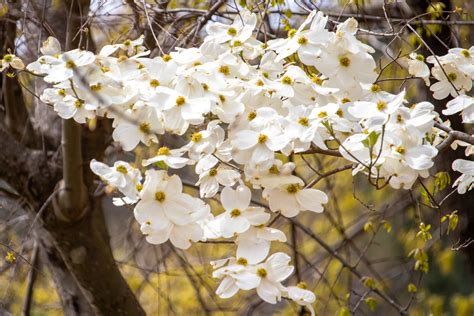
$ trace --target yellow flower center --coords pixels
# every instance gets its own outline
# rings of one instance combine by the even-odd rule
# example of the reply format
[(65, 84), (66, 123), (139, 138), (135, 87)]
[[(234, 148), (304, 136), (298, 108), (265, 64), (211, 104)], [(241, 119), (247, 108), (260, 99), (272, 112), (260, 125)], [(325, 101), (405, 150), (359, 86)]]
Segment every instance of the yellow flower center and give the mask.
[(297, 41), (298, 44), (301, 45), (306, 45), (308, 43), (308, 39), (306, 37), (302, 36), (300, 36)]
[(348, 103), (352, 101), (348, 98), (344, 97), (341, 101), (342, 104)]
[(324, 118), (327, 117), (327, 112), (323, 111), (322, 111), (318, 113), (318, 117), (320, 118)]
[(247, 116), (248, 121), (251, 121), (256, 118), (257, 115), (255, 111), (251, 111), (253, 112), (250, 112)]
[(135, 187), (138, 192), (139, 192), (143, 189), (143, 185), (139, 183), (135, 185)]
[(258, 79), (256, 83), (256, 86), (263, 86), (264, 84), (264, 82), (260, 79)]
[(191, 141), (195, 143), (197, 143), (201, 141), (202, 139), (202, 134), (199, 132), (195, 132), (197, 133), (193, 133), (191, 137)]
[(123, 44), (123, 45), (128, 46), (132, 45), (131, 44), (131, 41), (130, 40), (126, 40)]
[(175, 101), (177, 106), (179, 107), (185, 104), (186, 100), (183, 96), (178, 96)]
[(268, 172), (271, 174), (276, 174), (276, 175), (280, 173), (278, 167), (276, 165), (272, 165), (269, 169)]
[(381, 91), (381, 87), (379, 85), (375, 84), (374, 83), (371, 87), (371, 92), (376, 93)]
[(305, 282), (301, 282), (297, 284), (297, 287), (303, 289), (307, 289), (307, 284)]
[(159, 80), (155, 79), (151, 79), (149, 83), (151, 87), (155, 88), (159, 86), (160, 84)]
[(150, 124), (151, 123), (145, 122), (141, 124), (140, 123), (139, 130), (142, 132), (146, 134), (148, 134), (150, 131)]
[(243, 258), (244, 257), (240, 257), (237, 261), (237, 264), (241, 265), (246, 266), (248, 263), (247, 259)]
[(268, 136), (264, 134), (260, 134), (258, 138), (258, 143), (263, 144), (267, 142), (268, 138)]
[(241, 211), (238, 209), (233, 209), (230, 214), (232, 218), (233, 218), (237, 217), (241, 215)]
[(225, 96), (221, 95), (219, 95), (219, 98), (222, 103), (224, 103), (226, 100)]
[(300, 189), (299, 185), (297, 184), (291, 184), (287, 186), (286, 189), (288, 193), (293, 194), (297, 193)]
[(377, 109), (380, 111), (384, 110), (387, 106), (387, 103), (383, 101), (379, 101), (377, 104)]
[(166, 54), (162, 56), (163, 60), (163, 61), (167, 62), (171, 60), (172, 58), (170, 55)]
[(69, 60), (65, 63), (65, 67), (69, 69), (72, 69), (76, 67), (75, 63), (73, 61)]
[(284, 84), (291, 85), (293, 81), (289, 76), (284, 76), (281, 80), (282, 83)]
[(448, 74), (448, 78), (452, 81), (455, 81), (457, 78), (457, 74), (452, 72)]
[(217, 175), (218, 172), (216, 168), (212, 168), (209, 172), (209, 176), (213, 177)]
[(219, 67), (218, 71), (226, 76), (230, 75), (230, 67), (226, 65), (223, 65)]
[(90, 88), (92, 91), (99, 91), (103, 88), (102, 87), (101, 83), (97, 83), (98, 84), (91, 85)]
[(308, 127), (309, 125), (309, 119), (306, 117), (300, 117), (298, 121), (299, 124), (303, 126)]
[(398, 146), (395, 150), (396, 152), (402, 155), (405, 154), (406, 151), (404, 147), (400, 146)]
[(161, 203), (165, 200), (166, 196), (164, 192), (160, 191), (155, 193), (155, 200)]
[(66, 96), (65, 89), (59, 89), (58, 91), (58, 95), (63, 96), (61, 97), (65, 97)]
[(127, 168), (123, 165), (119, 165), (116, 167), (116, 171), (123, 174), (127, 174), (128, 172)]
[(349, 67), (351, 62), (349, 58), (347, 57), (341, 57), (339, 60), (340, 65), (344, 67)]
[(259, 268), (256, 273), (259, 277), (264, 278), (268, 275), (267, 271), (263, 268)]
[(233, 27), (231, 27), (227, 30), (227, 34), (231, 36), (233, 36), (237, 35), (237, 30)]
[(3, 58), (4, 61), (8, 63), (12, 61), (13, 60), (13, 56), (10, 54), (6, 54)]
[(290, 38), (294, 36), (296, 34), (297, 30), (295, 29), (290, 29), (287, 34), (288, 34), (289, 39)]
[(162, 155), (166, 156), (170, 154), (170, 149), (167, 147), (162, 147), (158, 149), (158, 155)]
[(77, 99), (74, 103), (74, 105), (76, 108), (80, 108), (82, 107), (84, 103), (83, 101), (78, 99), (78, 101)]

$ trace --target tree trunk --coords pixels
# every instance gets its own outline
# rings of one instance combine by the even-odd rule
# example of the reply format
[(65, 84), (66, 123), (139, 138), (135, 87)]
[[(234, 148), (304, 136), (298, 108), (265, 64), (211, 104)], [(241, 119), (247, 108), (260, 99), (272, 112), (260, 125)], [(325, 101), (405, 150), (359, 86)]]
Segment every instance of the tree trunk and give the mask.
[[(94, 196), (93, 177), (88, 167), (91, 158), (101, 159), (107, 144), (104, 140), (109, 138), (108, 121), (100, 122), (95, 132), (85, 131), (75, 146), (82, 146), (82, 163), (80, 169), (88, 189), (85, 193), (89, 206), (88, 211), (79, 220), (63, 221), (55, 215), (53, 204), (58, 208), (57, 185), (62, 178), (63, 168), (61, 151), (44, 151), (26, 147), (26, 142), (20, 143), (10, 132), (4, 121), (0, 123), (0, 177), (7, 182), (24, 198), (28, 201), (28, 211), (31, 218), (36, 218), (38, 210), (43, 209), (41, 216), (35, 222), (35, 234), (40, 242), (40, 252), (43, 261), (50, 269), (60, 297), (65, 315), (145, 315), (138, 301), (128, 286), (114, 260), (99, 197)], [(79, 46), (81, 36), (74, 37), (87, 15), (89, 1), (64, 1), (63, 13), (51, 9), (46, 11), (48, 20), (54, 20), (55, 25), (63, 19), (63, 27), (57, 29), (59, 33), (69, 31), (63, 38), (69, 38), (72, 45)], [(23, 107), (23, 95), (9, 95), (12, 106)], [(49, 3), (33, 2), (32, 9), (49, 7)], [(71, 22), (69, 27), (65, 29), (66, 22)], [(80, 133), (85, 126), (79, 126)], [(79, 9), (78, 4), (84, 6)]]

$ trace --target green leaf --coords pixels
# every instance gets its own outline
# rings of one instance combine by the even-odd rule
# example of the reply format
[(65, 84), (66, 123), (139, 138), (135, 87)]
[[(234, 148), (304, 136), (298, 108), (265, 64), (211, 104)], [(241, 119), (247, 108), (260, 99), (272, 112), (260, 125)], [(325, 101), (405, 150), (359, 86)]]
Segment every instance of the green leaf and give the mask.
[(448, 172), (438, 172), (435, 176), (434, 185), (435, 183), (435, 190), (441, 191), (445, 189), (447, 186), (451, 184), (451, 179)]
[(384, 220), (383, 219), (382, 224), (387, 233), (391, 233), (392, 229), (392, 227), (391, 223), (387, 222), (389, 221)]
[(363, 227), (364, 231), (367, 232), (374, 232), (373, 223), (370, 221), (369, 221), (365, 223)]
[(155, 165), (155, 166), (160, 169), (167, 170), (168, 168), (167, 164), (163, 161), (159, 161), (153, 164)]
[(408, 292), (411, 293), (415, 293), (417, 292), (417, 288), (416, 285), (412, 284), (414, 283), (409, 283), (407, 287)]
[(364, 285), (365, 286), (371, 289), (375, 289), (376, 287), (376, 283), (374, 279), (370, 277), (363, 277), (361, 280)]
[(373, 297), (367, 297), (365, 300), (365, 302), (368, 307), (372, 312), (375, 311), (376, 307), (377, 307), (377, 303)]
[(349, 316), (351, 315), (349, 309), (346, 307), (342, 307), (339, 312), (339, 316)]

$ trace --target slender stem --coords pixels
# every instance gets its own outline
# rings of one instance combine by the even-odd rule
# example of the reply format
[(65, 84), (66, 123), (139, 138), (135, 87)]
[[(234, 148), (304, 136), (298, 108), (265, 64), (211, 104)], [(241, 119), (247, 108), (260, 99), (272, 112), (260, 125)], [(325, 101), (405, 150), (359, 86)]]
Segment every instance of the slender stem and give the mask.
[(34, 287), (37, 275), (36, 269), (38, 265), (38, 254), (39, 248), (38, 241), (35, 240), (31, 257), (31, 262), (32, 266), (28, 276), (27, 289), (22, 309), (22, 316), (26, 316), (30, 315), (31, 306), (33, 302), (33, 297)]

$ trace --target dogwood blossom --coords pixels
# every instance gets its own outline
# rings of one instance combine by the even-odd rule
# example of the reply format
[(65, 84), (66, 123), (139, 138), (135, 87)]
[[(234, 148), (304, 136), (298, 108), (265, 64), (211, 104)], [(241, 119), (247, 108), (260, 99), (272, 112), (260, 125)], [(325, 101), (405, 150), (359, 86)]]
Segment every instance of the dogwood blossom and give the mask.
[(463, 194), (471, 190), (474, 186), (474, 162), (469, 160), (462, 159), (458, 159), (453, 162), (452, 167), (453, 170), (463, 174), (454, 182), (453, 187), (457, 187), (459, 194)]
[(474, 123), (474, 98), (466, 95), (460, 95), (455, 98), (447, 103), (447, 108), (441, 112), (445, 115), (452, 115), (461, 112), (462, 118), (463, 123)]
[(25, 66), (22, 60), (18, 57), (12, 54), (5, 54), (1, 60), (0, 58), (0, 72), (2, 72), (10, 67), (14, 69), (21, 70), (25, 68)]
[[(411, 105), (405, 92), (391, 93), (383, 90), (377, 82), (376, 64), (372, 55), (374, 49), (357, 38), (358, 23), (353, 17), (337, 24), (335, 31), (327, 30), (328, 16), (314, 10), (297, 29), (290, 29), (287, 37), (273, 39), (265, 43), (257, 39), (258, 16), (245, 8), (230, 25), (211, 21), (204, 26), (207, 33), (200, 47), (178, 48), (164, 55), (151, 58), (142, 36), (103, 47), (98, 54), (79, 49), (63, 52), (56, 38), (49, 38), (40, 49), (43, 55), (26, 67), (29, 72), (42, 77), (49, 84), (39, 98), (51, 106), (61, 118), (87, 123), (96, 118), (111, 119), (115, 144), (127, 152), (140, 152), (141, 165), (139, 169), (124, 161), (116, 161), (112, 167), (93, 160), (90, 167), (108, 186), (116, 188), (123, 196), (115, 204), (127, 204), (134, 209), (134, 216), (148, 243), (161, 244), (169, 240), (176, 248), (187, 249), (195, 242), (225, 239), (236, 248), (236, 257), (213, 262), (213, 276), (221, 280), (216, 292), (222, 298), (230, 298), (240, 290), (256, 290), (260, 298), (273, 304), (286, 297), (314, 312), (315, 295), (302, 285), (285, 287), (282, 283), (292, 274), (291, 257), (280, 252), (269, 255), (273, 242), (286, 242), (285, 230), (271, 227), (277, 212), (290, 219), (303, 211), (322, 213), (330, 198), (325, 193), (305, 183), (298, 174), (293, 158), (314, 152), (328, 153), (350, 163), (353, 175), (364, 174), (371, 184), (379, 187), (381, 182), (395, 188), (410, 189), (419, 177), (428, 178), (440, 145), (447, 135), (434, 124), (442, 122), (432, 103), (422, 102)], [(464, 123), (474, 123), (474, 101), (469, 94), (474, 76), (473, 49), (452, 49), (444, 56), (429, 56), (425, 60), (413, 52), (408, 59), (408, 74), (430, 81), (430, 69), (435, 82), (430, 87), (436, 100), (451, 96), (443, 115), (461, 114)], [(463, 173), (454, 184), (462, 194), (471, 189), (474, 177), (471, 160), (455, 160), (453, 170)], [(184, 183), (199, 190), (199, 198), (183, 192), (183, 182), (175, 169), (191, 170), (192, 165), (195, 173)], [(24, 70), (22, 60), (12, 54), (3, 56), (0, 69)], [(205, 201), (211, 198), (223, 206), (212, 209)], [(466, 152), (472, 155), (473, 145), (456, 141), (455, 145), (467, 146)], [(156, 146), (157, 150), (141, 151), (142, 146)]]
[(408, 66), (408, 71), (411, 76), (422, 78), (425, 82), (428, 87), (430, 84), (429, 75), (430, 77), (430, 70), (428, 66), (429, 65), (426, 65), (424, 56), (420, 54), (414, 52), (409, 55)]
[(210, 212), (209, 206), (206, 205), (201, 201), (182, 192), (182, 186), (181, 179), (175, 175), (169, 177), (165, 171), (147, 170), (145, 177), (145, 181), (140, 192), (140, 200), (134, 210), (135, 217), (141, 226), (141, 230), (146, 236), (147, 241), (153, 244), (160, 244), (165, 242), (169, 239), (174, 246), (184, 249), (191, 247), (190, 241), (195, 242), (203, 238), (203, 230), (199, 222), (208, 216)]
[(301, 188), (301, 182), (299, 183), (293, 183), (271, 189), (266, 193), (266, 197), (268, 200), (270, 209), (275, 212), (280, 211), (285, 217), (293, 217), (298, 215), (300, 211), (304, 211), (308, 210), (314, 212), (319, 213), (323, 212), (323, 204), (328, 203), (328, 198), (326, 194), (320, 190), (307, 188)]
[(287, 289), (288, 297), (294, 301), (298, 304), (307, 308), (308, 308), (311, 313), (312, 316), (316, 315), (315, 314), (314, 308), (312, 306), (316, 299), (316, 297), (314, 293), (306, 289), (306, 283), (302, 282), (295, 286), (290, 286), (285, 289)]
[(130, 204), (138, 200), (138, 194), (142, 186), (141, 182), (142, 176), (139, 170), (133, 167), (128, 163), (123, 161), (116, 161), (112, 167), (111, 167), (94, 159), (90, 163), (90, 169), (105, 182), (110, 185), (118, 189), (125, 197)]
[[(239, 289), (249, 290), (256, 289), (258, 295), (265, 301), (274, 304), (278, 301), (280, 301), (283, 294), (287, 289), (280, 283), (292, 274), (294, 267), (289, 264), (291, 258), (285, 254), (280, 252), (272, 255), (264, 262), (255, 264), (249, 264), (246, 258), (242, 258), (236, 259), (232, 258), (214, 264), (214, 268), (219, 268), (213, 272), (213, 277), (223, 279), (216, 292), (221, 297), (226, 298), (235, 295)], [(227, 266), (222, 267), (226, 262)]]

